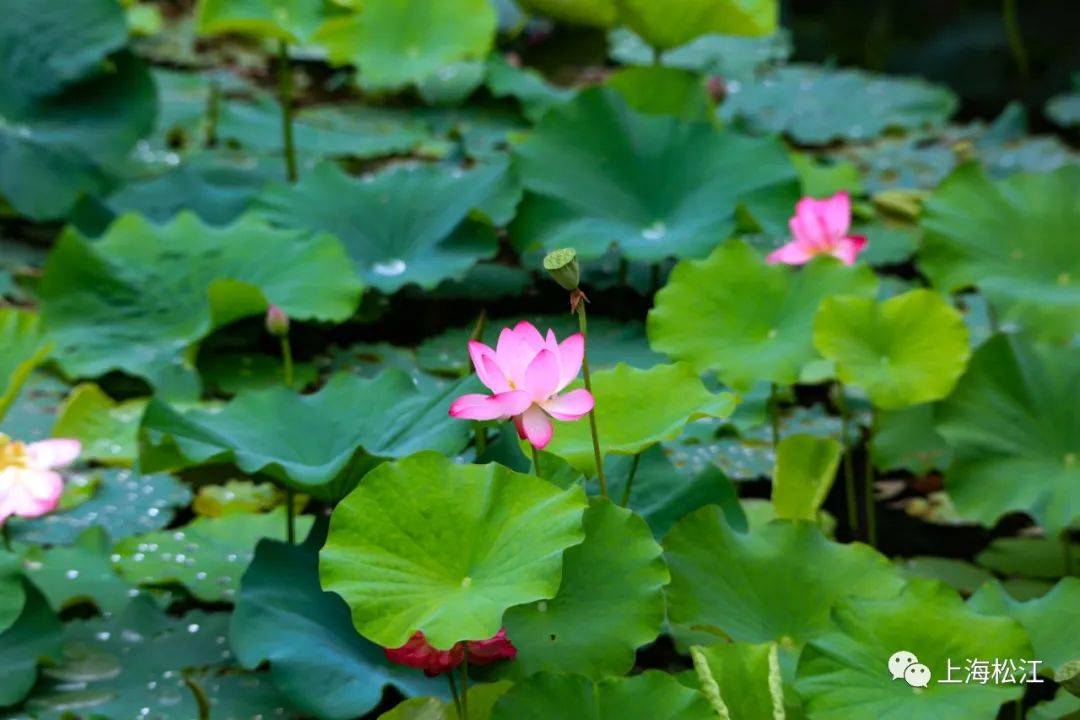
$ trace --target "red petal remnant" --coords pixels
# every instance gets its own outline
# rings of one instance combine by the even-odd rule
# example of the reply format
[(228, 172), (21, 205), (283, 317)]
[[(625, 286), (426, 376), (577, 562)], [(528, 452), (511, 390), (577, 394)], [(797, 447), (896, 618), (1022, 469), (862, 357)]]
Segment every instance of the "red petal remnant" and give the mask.
[(485, 665), (505, 659), (510, 660), (516, 658), (517, 650), (507, 637), (505, 630), (501, 629), (496, 635), (486, 640), (459, 642), (448, 650), (439, 650), (430, 645), (422, 632), (417, 631), (406, 644), (398, 648), (384, 650), (387, 658), (392, 662), (423, 670), (427, 676), (433, 677), (453, 670), (465, 660), (467, 649), (469, 663), (476, 665)]
[(506, 635), (505, 629), (501, 629), (496, 635), (486, 640), (470, 641), (466, 643), (468, 650), (468, 657), (470, 664), (479, 665), (485, 665), (505, 659), (512, 660), (516, 658), (517, 649)]

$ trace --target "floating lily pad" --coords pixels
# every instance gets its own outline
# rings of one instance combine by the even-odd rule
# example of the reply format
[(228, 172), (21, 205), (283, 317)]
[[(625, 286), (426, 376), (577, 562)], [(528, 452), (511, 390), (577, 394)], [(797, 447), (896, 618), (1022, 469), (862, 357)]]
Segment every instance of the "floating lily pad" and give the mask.
[(364, 3), (357, 13), (327, 22), (319, 31), (317, 41), (327, 48), (331, 61), (355, 64), (359, 70), (359, 81), (366, 90), (395, 89), (424, 80), (444, 67), (459, 61), (484, 59), (492, 47), (496, 28), (495, 6), (487, 0), (403, 0), (399, 2)]
[(278, 305), (294, 319), (343, 320), (353, 314), (361, 289), (339, 244), (329, 236), (305, 237), (300, 232), (275, 230), (250, 217), (224, 228), (208, 227), (191, 214), (182, 214), (166, 225), (156, 226), (132, 214), (114, 221), (103, 239), (92, 243), (72, 229), (66, 231), (49, 257), (41, 283), (43, 318), (57, 344), (56, 358), (65, 371), (76, 376), (97, 376), (116, 369), (144, 378), (164, 395), (192, 397), (199, 392), (199, 380), (187, 357), (193, 347), (213, 329), (239, 318), (264, 313), (269, 302)]
[(896, 593), (903, 581), (887, 559), (868, 547), (857, 543), (842, 545), (828, 540), (816, 526), (802, 522), (775, 521), (748, 533), (733, 531), (719, 507), (704, 507), (683, 518), (663, 540), (672, 580), (668, 590), (668, 617), (673, 624), (689, 628), (712, 629), (736, 641), (757, 643), (774, 641), (798, 644), (822, 634), (828, 629), (830, 608), (844, 596), (887, 597)]
[(83, 532), (71, 546), (46, 549), (38, 547), (31, 548), (24, 558), (26, 577), (43, 592), (50, 606), (58, 612), (81, 602), (89, 602), (105, 613), (121, 612), (129, 602), (133, 588), (116, 573), (109, 558), (111, 545), (108, 536), (100, 526), (93, 526)]
[(139, 399), (116, 402), (94, 384), (82, 384), (73, 389), (62, 405), (52, 432), (54, 437), (74, 438), (82, 443), (81, 459), (88, 461), (97, 461), (104, 464), (129, 466), (134, 462), (137, 452), (136, 434), (147, 400)]
[(823, 299), (840, 294), (871, 298), (878, 284), (871, 269), (863, 267), (850, 268), (831, 258), (819, 258), (798, 271), (783, 265), (768, 265), (758, 253), (741, 241), (731, 241), (720, 246), (705, 260), (681, 262), (657, 296), (647, 324), (651, 347), (680, 360), (686, 360), (700, 370), (713, 369), (725, 383), (746, 390), (757, 379), (785, 385), (795, 383), (804, 367), (818, 358), (812, 342), (814, 316)]
[(730, 120), (739, 119), (756, 132), (785, 133), (798, 143), (806, 145), (825, 145), (835, 140), (864, 140), (875, 137), (891, 129), (913, 129), (944, 124), (957, 109), (958, 99), (949, 89), (917, 79), (881, 76), (855, 69), (835, 69), (812, 65), (793, 64), (776, 69), (754, 81), (728, 90), (728, 95), (720, 110), (721, 116)]
[(735, 228), (736, 209), (743, 208), (761, 227), (780, 233), (798, 196), (797, 176), (781, 143), (773, 139), (753, 139), (703, 123), (691, 123), (673, 117), (646, 115), (633, 110), (614, 88), (593, 88), (582, 92), (573, 100), (550, 109), (527, 139), (514, 148), (526, 194), (513, 230), (516, 244), (523, 249), (573, 246), (583, 259), (599, 257), (615, 244), (627, 258), (656, 262), (670, 256), (691, 257), (704, 255)]
[(778, 648), (775, 643), (751, 644), (741, 642), (708, 646), (691, 647), (691, 654), (702, 690), (720, 717), (737, 718), (749, 720), (783, 720), (786, 716), (778, 656)]
[[(668, 365), (659, 365), (647, 370), (639, 370), (623, 364), (592, 374), (592, 389), (595, 400), (595, 415), (603, 454), (637, 454), (660, 442), (676, 438), (688, 422), (703, 417), (727, 417), (735, 408), (735, 397), (729, 393), (710, 393), (697, 375), (685, 362)], [(583, 419), (578, 421), (558, 423), (551, 441), (545, 450), (561, 457), (586, 476), (593, 476), (596, 470), (589, 420)], [(575, 381), (568, 389), (583, 387), (583, 381)]]
[(919, 265), (938, 289), (948, 293), (975, 284), (988, 299), (1000, 323), (1016, 325), (1032, 333), (1055, 339), (1067, 339), (1080, 334), (1080, 255), (1073, 230), (1080, 221), (1080, 209), (1074, 199), (1080, 191), (1080, 166), (1070, 165), (1044, 175), (1021, 174), (993, 183), (977, 166), (967, 165), (955, 171), (926, 202), (923, 223), (926, 230)]
[(495, 254), (497, 244), (494, 234), (480, 223), (465, 222), (470, 212), (484, 203), (505, 179), (506, 164), (486, 164), (467, 171), (440, 165), (399, 165), (370, 176), (353, 179), (332, 163), (323, 163), (293, 186), (276, 185), (267, 189), (259, 199), (260, 213), (274, 224), (288, 228), (330, 233), (340, 239), (365, 283), (390, 293), (411, 282), (430, 289), (446, 278), (461, 277), (477, 261)]
[[(9, 522), (13, 537), (16, 541), (36, 544), (71, 545), (85, 529), (99, 525), (115, 540), (163, 528), (170, 523), (177, 509), (190, 502), (190, 491), (174, 477), (165, 474), (143, 475), (124, 469), (84, 472), (81, 482), (91, 482), (95, 489), (91, 498), (69, 510), (51, 513), (33, 520), (13, 519)], [(68, 485), (80, 482), (80, 477), (68, 475)]]
[(420, 450), (433, 450), (449, 455), (459, 452), (468, 441), (470, 426), (447, 415), (451, 400), (479, 383), (472, 376), (444, 389), (419, 390), (408, 375), (398, 370), (388, 370), (371, 380), (345, 374), (336, 375), (317, 393), (304, 396), (282, 387), (242, 394), (219, 411), (193, 409), (183, 413), (155, 398), (148, 407), (140, 432), (142, 441), (141, 467), (151, 470), (173, 469), (211, 463), (232, 462), (249, 475), (263, 473), (302, 492), (330, 501), (344, 497), (373, 465), (386, 458), (403, 457)]
[[(284, 507), (267, 514), (236, 514), (215, 518), (200, 517), (183, 527), (128, 538), (116, 544), (114, 562), (119, 572), (129, 581), (145, 585), (181, 584), (199, 599), (212, 602), (233, 599), (239, 586), (241, 576), (253, 558), (256, 546), (261, 539), (268, 538), (284, 540), (286, 536), (286, 513)], [(295, 519), (297, 537), (304, 537), (313, 525), (312, 516), (299, 516)]]
[[(996, 715), (1000, 705), (1023, 695), (1023, 684), (963, 683), (965, 659), (1010, 659), (1026, 667), (1025, 659), (1031, 657), (1031, 646), (1021, 625), (1010, 618), (982, 616), (966, 606), (955, 591), (938, 582), (911, 579), (899, 596), (887, 599), (850, 598), (841, 602), (833, 612), (834, 624), (827, 633), (811, 641), (799, 659), (796, 684), (808, 715), (823, 720), (847, 720), (853, 716), (886, 717), (890, 715), (918, 720), (962, 720)], [(927, 687), (915, 687), (890, 673), (889, 658), (899, 651), (908, 651), (930, 675)], [(950, 677), (947, 663), (952, 662), (951, 678), (958, 683), (941, 682)]]
[(511, 64), (503, 54), (495, 53), (488, 59), (486, 85), (494, 97), (513, 97), (522, 104), (526, 116), (533, 121), (538, 120), (549, 108), (573, 97), (573, 91), (552, 85), (536, 70)]
[(931, 290), (915, 289), (877, 303), (870, 298), (842, 297), (825, 298), (814, 321), (814, 345), (823, 356), (835, 361), (838, 378), (843, 382), (863, 389), (876, 407), (892, 409), (940, 400), (950, 393), (964, 370), (971, 353), (963, 317), (946, 298)]
[[(771, 65), (785, 61), (792, 52), (790, 35), (787, 31), (781, 30), (766, 37), (750, 37), (734, 35), (705, 34), (680, 47), (665, 51), (660, 56), (662, 66), (691, 70), (700, 73), (720, 76), (730, 85), (737, 87)], [(608, 35), (611, 57), (624, 64), (649, 65), (653, 63), (654, 52), (645, 41), (626, 28), (617, 28)]]
[(0, 707), (13, 705), (19, 702), (29, 693), (37, 678), (39, 659), (54, 658), (59, 655), (62, 625), (41, 593), (29, 583), (25, 585), (27, 601), (16, 621), (0, 633)]
[(509, 607), (555, 597), (560, 583), (563, 551), (584, 541), (581, 520), (586, 504), (580, 486), (563, 491), (547, 482), (494, 465), (458, 465), (434, 453), (421, 453), (377, 468), (333, 510), (328, 540), (320, 555), (320, 574), (323, 587), (342, 596), (351, 608), (353, 622), (362, 635), (386, 647), (400, 647), (419, 629), (433, 646), (445, 649), (462, 640), (490, 638), (501, 628), (503, 614)]
[(596, 499), (584, 515), (585, 541), (564, 553), (562, 583), (554, 598), (512, 608), (503, 616), (507, 634), (518, 650), (517, 664), (526, 675), (542, 670), (580, 673), (596, 679), (626, 673), (634, 664), (636, 648), (657, 638), (664, 620), (663, 586), (670, 580), (660, 549), (646, 523), (633, 513), (606, 500)]
[(652, 46), (662, 50), (681, 46), (702, 35), (713, 33), (740, 36), (758, 36), (769, 35), (777, 29), (779, 6), (778, 0), (684, 0), (675, 6), (654, 3), (650, 0), (617, 0), (621, 21)]
[(990, 525), (1007, 512), (1018, 511), (1031, 515), (1053, 535), (1075, 523), (1080, 516), (1080, 415), (1076, 414), (1073, 399), (1080, 396), (1080, 348), (1061, 348), (1033, 345), (1018, 337), (998, 335), (975, 351), (969, 369), (953, 392), (935, 411), (936, 427), (953, 451), (953, 461), (946, 471), (946, 487), (960, 515)]
[(1080, 126), (1080, 89), (1075, 89), (1071, 92), (1063, 93), (1050, 98), (1045, 107), (1046, 114), (1053, 122), (1062, 127), (1069, 128)]
[(543, 672), (517, 683), (498, 700), (491, 715), (491, 720), (563, 720), (568, 708), (574, 708), (578, 720), (713, 720), (716, 715), (706, 699), (701, 693), (682, 684), (671, 675), (653, 670), (625, 678), (608, 678), (595, 682), (581, 675)]
[(0, 163), (5, 168), (0, 181), (0, 194), (21, 214), (36, 220), (61, 218), (69, 212), (82, 195), (106, 188), (110, 173), (119, 167), (136, 141), (151, 129), (156, 105), (153, 83), (144, 66), (127, 53), (118, 53), (126, 41), (128, 32), (123, 11), (113, 0), (78, 0), (45, 6), (24, 0), (4, 0), (0, 7), (4, 22), (0, 32), (0, 57), (6, 58), (0, 69)]
[[(199, 371), (205, 383), (216, 391), (226, 395), (233, 395), (283, 386), (284, 382), (283, 364), (279, 356), (256, 353), (223, 352), (203, 354), (199, 360)], [(302, 389), (314, 384), (319, 374), (311, 363), (303, 362), (293, 362), (293, 388)]]
[(1035, 653), (1032, 658), (1041, 660), (1045, 665), (1041, 671), (1049, 674), (1077, 657), (1075, 635), (1072, 630), (1080, 626), (1080, 578), (1064, 577), (1045, 596), (1025, 602), (1019, 602), (1011, 597), (1000, 584), (993, 582), (983, 585), (968, 603), (971, 608), (985, 615), (1014, 617), (1024, 627), (1030, 639)]
[[(204, 485), (199, 488), (197, 495), (192, 504), (192, 510), (198, 515), (204, 517), (218, 517), (239, 513), (254, 514), (268, 511), (284, 503), (285, 493), (273, 484), (268, 482), (257, 483), (243, 480), (231, 480), (222, 485)], [(303, 509), (301, 501), (304, 497), (299, 495), (296, 499), (296, 508), (297, 512)]]
[(360, 717), (380, 703), (385, 686), (392, 685), (407, 695), (440, 694), (444, 684), (406, 668), (390, 664), (383, 649), (358, 635), (351, 622), (349, 608), (339, 596), (321, 590), (318, 577), (318, 547), (322, 542), (322, 534), (315, 530), (302, 547), (266, 540), (258, 544), (253, 562), (243, 577), (230, 632), (231, 644), (241, 664), (252, 669), (268, 661), (274, 684), (304, 713), (331, 720)]
[(43, 362), (50, 352), (51, 346), (42, 330), (39, 317), (36, 313), (10, 308), (0, 308), (0, 421), (4, 418), (7, 411), (15, 401), (23, 385), (28, 379), (33, 369)]

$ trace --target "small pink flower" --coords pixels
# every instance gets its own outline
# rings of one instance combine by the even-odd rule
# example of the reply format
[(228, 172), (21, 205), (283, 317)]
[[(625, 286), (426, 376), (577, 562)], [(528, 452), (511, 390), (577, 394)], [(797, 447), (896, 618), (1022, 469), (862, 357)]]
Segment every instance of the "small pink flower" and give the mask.
[(521, 321), (513, 329), (503, 328), (495, 350), (480, 342), (470, 341), (469, 352), (478, 377), (494, 394), (469, 394), (457, 398), (450, 407), (450, 415), (457, 418), (485, 421), (513, 419), (520, 437), (528, 440), (536, 449), (543, 449), (549, 442), (554, 432), (549, 417), (561, 421), (575, 421), (586, 415), (594, 407), (594, 399), (586, 389), (576, 389), (559, 396), (561, 391), (575, 379), (581, 367), (585, 350), (584, 338), (579, 332), (559, 343), (551, 329), (544, 338), (531, 323)]
[(63, 479), (53, 469), (68, 465), (77, 458), (81, 450), (81, 442), (71, 439), (54, 439), (28, 444), (11, 440), (0, 434), (0, 525), (13, 515), (29, 518), (39, 517), (53, 510), (58, 503), (63, 487)]
[(851, 202), (847, 192), (840, 192), (830, 198), (821, 201), (807, 197), (797, 202), (795, 215), (788, 222), (794, 239), (767, 256), (767, 263), (781, 263), (800, 266), (819, 254), (832, 255), (848, 265), (852, 265), (866, 244), (866, 237), (847, 235), (851, 221)]
[(487, 665), (504, 659), (512, 660), (516, 657), (517, 649), (507, 637), (505, 629), (501, 629), (494, 637), (484, 640), (459, 642), (448, 650), (439, 650), (430, 645), (422, 632), (418, 631), (401, 648), (385, 649), (386, 656), (392, 662), (423, 670), (425, 674), (432, 677), (449, 671), (460, 665), (466, 658), (466, 650), (469, 663), (476, 665)]

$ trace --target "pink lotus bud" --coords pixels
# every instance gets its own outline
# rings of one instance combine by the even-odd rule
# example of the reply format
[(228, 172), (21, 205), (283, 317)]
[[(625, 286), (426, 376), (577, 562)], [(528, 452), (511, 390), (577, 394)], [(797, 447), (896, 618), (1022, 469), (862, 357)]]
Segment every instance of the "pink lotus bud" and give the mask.
[(265, 322), (267, 331), (273, 336), (278, 337), (285, 337), (289, 331), (289, 319), (287, 314), (278, 306), (271, 304), (267, 310)]

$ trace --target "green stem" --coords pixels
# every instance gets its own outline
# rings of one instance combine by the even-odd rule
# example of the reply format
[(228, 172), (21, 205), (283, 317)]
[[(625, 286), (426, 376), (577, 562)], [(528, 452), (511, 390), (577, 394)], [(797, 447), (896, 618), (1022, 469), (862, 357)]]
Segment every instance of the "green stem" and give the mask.
[(217, 129), (220, 113), (221, 90), (219, 81), (216, 78), (211, 80), (210, 85), (206, 108), (206, 120), (204, 142), (204, 146), (208, 148), (216, 147), (218, 143)]
[(1014, 708), (1014, 716), (1015, 720), (1023, 720), (1025, 715), (1024, 711), (1022, 698), (1019, 698), (1013, 702)]
[(1002, 14), (1009, 45), (1022, 77), (1027, 78), (1029, 74), (1029, 66), (1027, 54), (1019, 24), (1016, 0), (1003, 0)]
[(487, 441), (485, 427), (479, 422), (474, 421), (474, 431), (476, 454), (478, 459), (486, 453)]
[(468, 720), (469, 715), (468, 702), (468, 694), (469, 690), (468, 677), (468, 652), (466, 651), (464, 659), (460, 667), (461, 673), (461, 720)]
[(283, 369), (283, 377), (286, 387), (292, 389), (294, 377), (293, 361), (290, 341), (288, 335), (285, 335), (280, 338)]
[(872, 457), (874, 434), (876, 430), (876, 412), (872, 407), (870, 425), (865, 446), (865, 508), (867, 528), (867, 541), (873, 547), (877, 547), (876, 510), (873, 485), (874, 481), (874, 469)]
[(453, 668), (447, 674), (448, 681), (452, 698), (454, 703), (455, 708), (458, 718), (462, 717), (462, 706), (460, 697), (457, 686)]
[(640, 453), (634, 456), (628, 475), (621, 503), (621, 506), (625, 507), (628, 505), (631, 495), (632, 487), (639, 465), (641, 456)]
[(285, 487), (286, 505), (287, 539), (289, 544), (296, 544), (295, 529), (295, 495), (292, 488)]
[[(595, 463), (602, 496), (608, 498), (607, 486), (599, 440), (595, 411), (595, 407), (589, 413), (589, 419)], [(585, 350), (583, 354), (582, 365), (583, 376), (586, 389), (592, 394), (591, 377), (588, 361), (588, 341), (587, 318), (584, 300), (578, 304), (577, 309), (580, 331), (585, 341)]]
[(530, 445), (532, 456), (532, 461), (533, 465), (532, 470), (532, 474), (538, 477), (540, 476), (540, 467), (539, 452), (535, 446), (533, 446), (530, 441)]
[(288, 51), (288, 42), (279, 40), (278, 62), (280, 102), (282, 107), (282, 132), (285, 156), (287, 175), (289, 182), (296, 182), (298, 175), (293, 132), (293, 98), (292, 69)]
[(197, 704), (198, 712), (198, 720), (210, 720), (210, 712), (211, 704), (209, 699), (200, 684), (191, 677), (187, 671), (182, 672), (182, 680), (194, 697)]
[(847, 405), (843, 386), (837, 382), (834, 386), (834, 403), (840, 412), (842, 425), (841, 432), (842, 436), (841, 440), (844, 452), (843, 461), (847, 514), (850, 532), (853, 537), (857, 535), (859, 527), (859, 516), (853, 458), (853, 450), (850, 444), (850, 413)]
[(8, 551), (12, 551), (12, 544), (9, 526), (6, 522), (0, 523), (0, 535), (2, 535), (4, 548)]
[(771, 438), (774, 451), (777, 450), (780, 439), (780, 422), (779, 409), (778, 388), (776, 383), (771, 383), (767, 406), (771, 430)]

